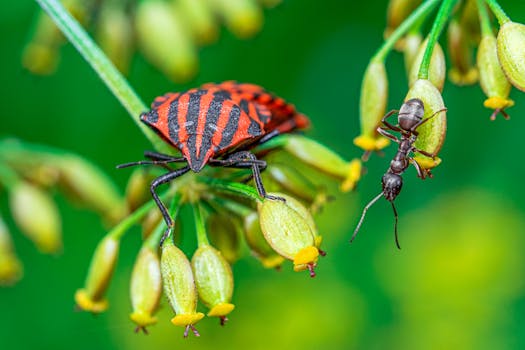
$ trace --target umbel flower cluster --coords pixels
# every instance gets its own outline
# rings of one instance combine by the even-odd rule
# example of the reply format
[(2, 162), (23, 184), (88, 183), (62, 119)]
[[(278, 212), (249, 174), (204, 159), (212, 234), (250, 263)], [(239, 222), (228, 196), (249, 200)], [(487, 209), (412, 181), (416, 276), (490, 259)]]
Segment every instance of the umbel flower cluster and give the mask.
[[(81, 24), (92, 31), (102, 49), (122, 73), (127, 72), (134, 52), (137, 47), (147, 60), (173, 81), (183, 82), (192, 78), (198, 70), (198, 47), (214, 43), (219, 37), (221, 23), (225, 25), (232, 34), (241, 39), (249, 38), (259, 32), (263, 24), (263, 7), (275, 7), (281, 0), (146, 0), (142, 1), (106, 0), (61, 0), (63, 4)], [(50, 74), (54, 72), (59, 62), (60, 48), (65, 41), (63, 35), (48, 16), (41, 12), (36, 21), (32, 37), (23, 54), (23, 64), (31, 72), (37, 74)]]
[(143, 244), (137, 255), (130, 282), (130, 296), (133, 310), (130, 317), (139, 330), (146, 331), (146, 327), (158, 322), (155, 315), (164, 292), (175, 314), (171, 321), (175, 325), (185, 327), (185, 337), (191, 329), (198, 336), (194, 325), (205, 316), (197, 309), (199, 299), (207, 309), (207, 316), (218, 317), (223, 325), (234, 306), (232, 299), (234, 283), (231, 266), (240, 256), (243, 246), (247, 244), (253, 256), (266, 268), (280, 267), (286, 259), (292, 261), (294, 271), (308, 271), (313, 278), (319, 257), (325, 254), (320, 247), (322, 240), (312, 216), (327, 200), (326, 192), (319, 182), (319, 172), (341, 181), (341, 190), (350, 190), (359, 172), (354, 163), (346, 161), (326, 147), (302, 135), (286, 134), (275, 138), (252, 151), (260, 157), (271, 151), (266, 157), (268, 167), (263, 174), (263, 183), (270, 192), (263, 199), (251, 185), (243, 183), (251, 178), (249, 171), (206, 167), (199, 173), (190, 172), (175, 180), (161, 196), (169, 209), (169, 215), (177, 224), (181, 220), (180, 213), (185, 207), (192, 211), (197, 244), (194, 249), (186, 252), (180, 249), (181, 233), (178, 225), (164, 241), (166, 226), (154, 201), (150, 199), (150, 182), (163, 170), (156, 167), (136, 169), (130, 179), (127, 190), (128, 205), (134, 211), (117, 225), (100, 241), (94, 253), (84, 287), (77, 291), (75, 298), (78, 308), (97, 314), (107, 309), (108, 305), (105, 295), (117, 261), (121, 239), (131, 226), (137, 223), (142, 224)]
[[(78, 156), (65, 151), (42, 146), (29, 144), (15, 139), (0, 139), (0, 187), (6, 191), (13, 220), (21, 232), (29, 238), (41, 252), (48, 254), (59, 254), (62, 249), (62, 231), (59, 211), (53, 199), (52, 191), (57, 189), (73, 202), (97, 213), (108, 223), (115, 223), (125, 215), (125, 202), (113, 183), (97, 167)], [(7, 225), (0, 215), (0, 285), (10, 285), (18, 281), (22, 275), (22, 265), (17, 257)]]

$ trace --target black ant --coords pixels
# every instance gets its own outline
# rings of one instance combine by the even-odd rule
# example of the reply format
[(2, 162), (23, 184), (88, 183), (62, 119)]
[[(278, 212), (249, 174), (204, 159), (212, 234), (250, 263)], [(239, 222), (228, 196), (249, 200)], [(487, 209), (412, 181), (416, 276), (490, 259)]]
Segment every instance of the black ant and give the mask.
[[(370, 201), (364, 208), (362, 215), (350, 241), (354, 240), (361, 226), (367, 211), (373, 204), (383, 196), (391, 203), (395, 218), (395, 239), (396, 245), (400, 250), (397, 227), (398, 223), (398, 216), (394, 201), (402, 189), (403, 181), (402, 175), (411, 163), (415, 167), (419, 177), (424, 180), (427, 176), (432, 177), (430, 170), (422, 168), (414, 158), (409, 154), (416, 152), (433, 159), (437, 156), (416, 148), (414, 145), (419, 134), (416, 129), (429, 120), (441, 112), (446, 111), (446, 108), (438, 111), (428, 118), (423, 119), (424, 111), (424, 104), (419, 98), (414, 98), (404, 102), (399, 111), (393, 110), (386, 114), (381, 121), (384, 126), (379, 126), (377, 129), (378, 133), (399, 144), (398, 151), (391, 162), (388, 171), (382, 176), (382, 192)], [(398, 125), (393, 125), (389, 123), (387, 119), (395, 113), (398, 113)], [(401, 137), (399, 138), (389, 132), (388, 130), (399, 132)]]

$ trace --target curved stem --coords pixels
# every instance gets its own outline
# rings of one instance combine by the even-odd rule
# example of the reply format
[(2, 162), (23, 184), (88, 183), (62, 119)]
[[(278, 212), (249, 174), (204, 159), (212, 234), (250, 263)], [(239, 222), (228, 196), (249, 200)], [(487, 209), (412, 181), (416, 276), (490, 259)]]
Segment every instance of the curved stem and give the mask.
[(432, 27), (428, 37), (428, 41), (421, 64), (419, 69), (418, 78), (421, 79), (428, 79), (428, 72), (432, 56), (433, 50), (440, 35), (450, 16), (453, 6), (457, 0), (444, 0), (442, 3)]
[(200, 182), (209, 185), (212, 190), (218, 190), (241, 196), (246, 197), (253, 200), (260, 201), (264, 200), (259, 195), (256, 189), (250, 186), (244, 184), (222, 180), (222, 179), (204, 177), (200, 175), (196, 180)]
[(415, 25), (423, 21), (423, 20), (434, 8), (441, 0), (427, 0), (422, 4), (406, 19), (402, 22), (400, 26), (395, 29), (390, 36), (379, 49), (376, 54), (372, 57), (372, 61), (383, 62), (388, 54), (392, 49), (397, 41), (411, 29)]
[(209, 242), (207, 236), (205, 224), (202, 211), (202, 208), (199, 202), (193, 202), (192, 205), (193, 211), (196, 230), (198, 245), (200, 247), (204, 245), (209, 245)]
[(502, 25), (507, 22), (511, 21), (504, 11), (501, 7), (496, 0), (485, 0), (485, 1), (498, 20), (499, 24)]
[(169, 153), (173, 151), (151, 130), (144, 124), (140, 120), (140, 114), (148, 110), (147, 107), (137, 95), (122, 75), (80, 25), (57, 0), (36, 0), (42, 8), (52, 19), (56, 25), (92, 67), (114, 95), (126, 109), (134, 121), (157, 150)]
[(485, 2), (484, 0), (477, 0), (477, 4), (478, 8), (481, 31), (483, 36), (492, 36), (494, 35), (492, 30), (491, 23), (486, 7)]

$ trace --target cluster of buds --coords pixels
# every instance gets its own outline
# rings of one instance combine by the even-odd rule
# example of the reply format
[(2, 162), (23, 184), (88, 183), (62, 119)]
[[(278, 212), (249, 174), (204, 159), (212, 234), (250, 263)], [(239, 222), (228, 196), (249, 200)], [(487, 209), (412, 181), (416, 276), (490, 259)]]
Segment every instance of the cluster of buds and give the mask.
[[(62, 0), (63, 4), (82, 25), (94, 29), (94, 34), (101, 47), (121, 72), (127, 72), (136, 46), (150, 62), (171, 79), (178, 82), (187, 81), (196, 74), (198, 67), (198, 46), (211, 44), (218, 39), (221, 22), (237, 37), (242, 39), (251, 37), (261, 30), (263, 22), (263, 7), (272, 7), (278, 4), (280, 0), (155, 0), (133, 1), (110, 0), (98, 1)], [(33, 35), (23, 54), (23, 65), (34, 74), (51, 74), (56, 69), (60, 55), (59, 51), (65, 40), (50, 18), (42, 12), (38, 17)]]
[(197, 245), (191, 255), (180, 247), (181, 233), (176, 226), (166, 232), (166, 226), (154, 202), (147, 195), (151, 178), (162, 170), (156, 167), (137, 169), (130, 179), (127, 191), (128, 206), (135, 209), (103, 237), (95, 251), (84, 287), (76, 291), (75, 300), (80, 309), (94, 313), (102, 312), (109, 306), (105, 295), (117, 261), (121, 239), (131, 226), (138, 224), (142, 225), (143, 243), (137, 256), (130, 283), (130, 295), (132, 307), (130, 317), (137, 329), (146, 332), (146, 328), (158, 322), (155, 314), (164, 293), (175, 314), (171, 321), (174, 325), (184, 327), (184, 337), (191, 331), (198, 336), (195, 324), (206, 315), (198, 309), (199, 302), (207, 308), (206, 316), (218, 318), (223, 326), (235, 306), (232, 302), (234, 280), (231, 266), (240, 257), (245, 243), (264, 268), (279, 268), (287, 260), (293, 262), (293, 271), (308, 271), (313, 278), (319, 258), (326, 253), (320, 249), (321, 241), (313, 216), (325, 203), (328, 198), (323, 184), (324, 174), (340, 181), (342, 189), (348, 189), (356, 176), (355, 164), (345, 160), (318, 142), (300, 135), (281, 135), (255, 149), (253, 153), (266, 157), (268, 168), (263, 174), (263, 181), (269, 194), (263, 199), (251, 185), (243, 184), (250, 174), (244, 170), (205, 168), (199, 173), (188, 173), (173, 182), (160, 198), (168, 205), (170, 215), (176, 223), (182, 220), (179, 214), (186, 207), (193, 212)]
[[(124, 201), (116, 190), (112, 182), (97, 168), (80, 157), (61, 151), (40, 146), (27, 144), (17, 140), (3, 139), (0, 143), (0, 186), (6, 190), (13, 219), (18, 228), (32, 241), (41, 252), (49, 254), (58, 254), (62, 249), (62, 234), (60, 214), (50, 192), (56, 187), (74, 202), (82, 205), (98, 213), (109, 223), (118, 221), (124, 214), (125, 206)], [(6, 225), (0, 216), (0, 285), (14, 284), (22, 275), (22, 266), (16, 255), (12, 241)]]
[[(385, 63), (386, 57), (394, 47), (404, 55), (408, 84), (408, 92), (404, 101), (414, 98), (423, 100), (425, 112), (424, 119), (433, 115), (437, 111), (445, 108), (441, 94), (446, 78), (445, 57), (447, 53), (451, 64), (448, 76), (453, 83), (460, 85), (479, 83), (487, 97), (483, 106), (494, 110), (490, 118), (494, 120), (499, 112), (508, 119), (505, 109), (515, 104), (509, 97), (512, 85), (525, 92), (525, 25), (512, 22), (494, 0), (465, 0), (457, 4), (452, 0), (432, 0), (424, 2), (417, 0), (391, 0), (388, 11), (385, 35), (385, 42), (372, 59), (365, 72), (362, 85), (360, 107), (361, 134), (354, 139), (354, 144), (364, 150), (363, 160), (366, 161), (371, 152), (380, 150), (388, 145), (390, 140), (379, 133), (377, 128), (383, 126), (383, 119), (387, 113), (388, 85)], [(414, 157), (423, 170), (430, 170), (441, 163), (437, 155), (444, 141), (446, 130), (446, 113), (441, 113), (417, 128), (418, 135), (414, 147), (434, 157), (425, 156), (419, 153)], [(441, 6), (431, 30), (425, 38), (421, 33), (422, 25), (429, 14), (441, 2)], [(446, 54), (437, 40), (448, 22)], [(496, 38), (488, 9), (489, 7), (500, 22), (500, 28)]]

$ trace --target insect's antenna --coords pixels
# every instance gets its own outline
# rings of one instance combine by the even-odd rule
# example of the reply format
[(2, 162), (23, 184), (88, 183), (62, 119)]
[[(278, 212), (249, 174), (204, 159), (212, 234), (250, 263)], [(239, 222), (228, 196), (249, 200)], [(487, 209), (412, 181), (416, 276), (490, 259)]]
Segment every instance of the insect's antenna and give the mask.
[(361, 226), (367, 212), (370, 207), (378, 200), (383, 196), (383, 192), (381, 192), (367, 204), (363, 210), (363, 211), (362, 215), (354, 232), (350, 240), (350, 243), (352, 243), (356, 236)]
[(119, 169), (135, 166), (144, 165), (164, 165), (168, 163), (178, 162), (180, 160), (176, 159), (170, 159), (166, 160), (154, 160), (148, 161), (146, 160), (133, 162), (121, 164), (117, 165), (116, 168)]
[(391, 203), (393, 210), (395, 218), (395, 242), (398, 249), (401, 249), (398, 238), (398, 215), (397, 211), (395, 207), (394, 201), (391, 201)]

